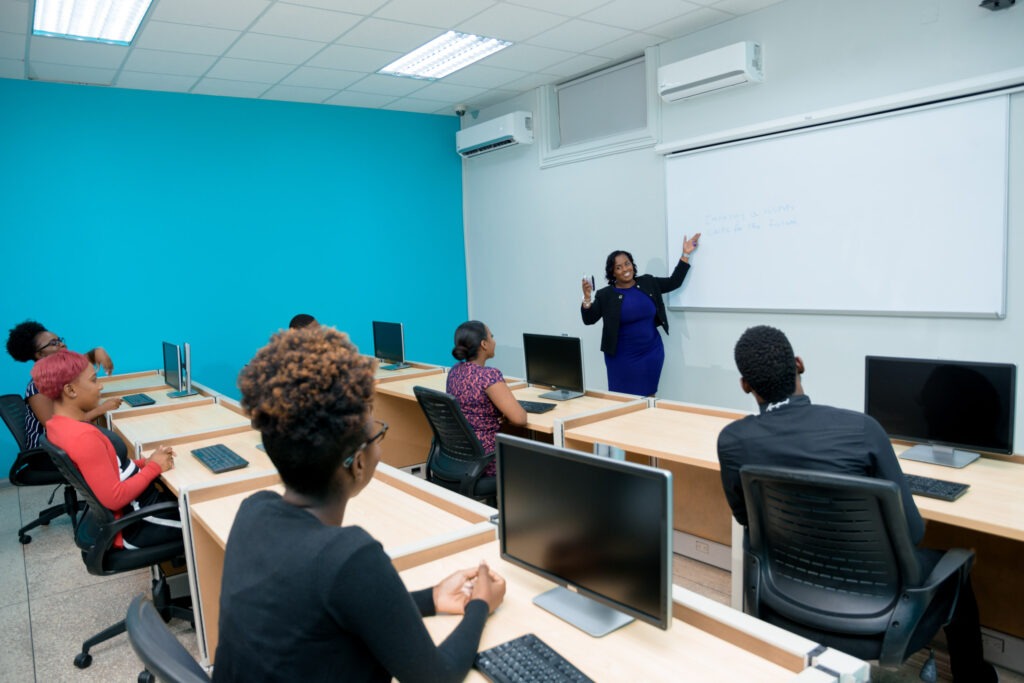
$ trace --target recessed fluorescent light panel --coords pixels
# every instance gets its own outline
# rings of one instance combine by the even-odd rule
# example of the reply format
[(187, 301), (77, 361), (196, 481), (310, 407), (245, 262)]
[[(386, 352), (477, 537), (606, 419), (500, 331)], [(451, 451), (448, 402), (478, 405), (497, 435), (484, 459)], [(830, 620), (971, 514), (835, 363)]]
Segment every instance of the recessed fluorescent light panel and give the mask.
[(36, 0), (33, 22), (33, 34), (38, 35), (100, 42), (121, 45), (130, 45), (153, 0)]
[(437, 80), (511, 45), (509, 41), (450, 31), (435, 39), (384, 67), (378, 73), (429, 80)]

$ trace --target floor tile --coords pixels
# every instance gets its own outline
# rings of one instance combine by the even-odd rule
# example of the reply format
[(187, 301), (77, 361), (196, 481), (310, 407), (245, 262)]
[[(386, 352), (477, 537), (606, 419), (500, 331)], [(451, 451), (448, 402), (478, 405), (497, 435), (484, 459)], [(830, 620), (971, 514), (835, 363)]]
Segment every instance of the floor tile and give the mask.
[(28, 604), (26, 601), (21, 603), (0, 607), (0, 666), (0, 679), (7, 681), (34, 681), (35, 677)]
[[(0, 607), (28, 602), (28, 594), (23, 547), (19, 542), (15, 533), (0, 534)], [(0, 672), (4, 671), (0, 667)]]

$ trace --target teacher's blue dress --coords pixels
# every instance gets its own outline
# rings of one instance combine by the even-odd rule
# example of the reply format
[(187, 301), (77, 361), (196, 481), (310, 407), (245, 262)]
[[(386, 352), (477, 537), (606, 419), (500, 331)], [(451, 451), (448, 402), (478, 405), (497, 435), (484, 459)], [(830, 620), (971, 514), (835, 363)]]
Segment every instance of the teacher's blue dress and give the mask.
[(657, 391), (664, 360), (664, 349), (662, 340), (655, 323), (656, 306), (649, 296), (635, 286), (627, 289), (615, 288), (622, 300), (622, 304), (617, 349), (614, 355), (605, 354), (605, 361), (608, 378), (609, 390), (643, 396), (654, 395)]

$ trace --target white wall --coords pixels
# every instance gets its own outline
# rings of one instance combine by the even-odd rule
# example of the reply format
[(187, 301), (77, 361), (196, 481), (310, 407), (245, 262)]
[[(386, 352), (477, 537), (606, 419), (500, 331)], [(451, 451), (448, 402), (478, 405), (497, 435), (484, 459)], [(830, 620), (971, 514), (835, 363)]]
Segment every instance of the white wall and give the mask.
[[(632, 251), (641, 272), (665, 275), (680, 246), (665, 257), (664, 160), (652, 148), (540, 170), (536, 145), (513, 148), (467, 161), (463, 169), (470, 315), (489, 323), (500, 345), (495, 364), (509, 374), (523, 375), (521, 332), (566, 333), (583, 337), (588, 386), (606, 387), (598, 326), (586, 328), (579, 319), (580, 277), (589, 273), (601, 278), (605, 256), (615, 248)], [(758, 40), (765, 46), (766, 82), (663, 107), (661, 141), (668, 142), (892, 95), (1024, 66), (1024, 5), (993, 13), (965, 0), (787, 0), (782, 3), (660, 46), (660, 63), (667, 63), (741, 40)], [(863, 355), (870, 354), (1013, 362), (1024, 368), (1024, 279), (1018, 275), (1024, 261), (1024, 92), (1011, 97), (1011, 127), (1007, 318), (1001, 320), (914, 318), (734, 312), (671, 311), (660, 397), (753, 410), (752, 400), (740, 392), (732, 357), (733, 343), (747, 326), (764, 323), (783, 328), (806, 363), (805, 388), (816, 402), (861, 409), (863, 398)], [(803, 259), (814, 258), (794, 244), (789, 261), (768, 263), (758, 272), (736, 272), (753, 287), (766, 287), (777, 269), (799, 269)], [(542, 117), (535, 95), (530, 93), (480, 113), (480, 120), (515, 109), (527, 109)], [(1018, 395), (1016, 452), (1024, 452), (1024, 403)], [(949, 244), (947, 260), (936, 264), (936, 275), (956, 266), (956, 244)], [(698, 252), (689, 277), (700, 277), (701, 260)], [(701, 250), (715, 249), (712, 240), (701, 240)]]

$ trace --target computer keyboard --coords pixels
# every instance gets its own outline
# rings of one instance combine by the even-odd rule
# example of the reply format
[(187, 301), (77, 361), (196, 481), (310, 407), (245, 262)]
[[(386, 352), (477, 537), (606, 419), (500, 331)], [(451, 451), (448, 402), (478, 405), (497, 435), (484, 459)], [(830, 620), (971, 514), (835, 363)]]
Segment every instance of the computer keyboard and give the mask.
[(523, 407), (526, 412), (535, 414), (544, 413), (554, 409), (557, 404), (553, 403), (519, 400), (519, 404)]
[(155, 400), (146, 394), (141, 393), (137, 394), (132, 394), (121, 396), (122, 401), (132, 407), (137, 407), (155, 404)]
[(970, 485), (931, 478), (917, 475), (905, 474), (910, 489), (913, 494), (949, 501), (954, 501), (964, 494)]
[(591, 682), (593, 681), (533, 634), (527, 634), (515, 639), (479, 653), (476, 657), (474, 665), (486, 678), (497, 683), (527, 683), (549, 681)]
[(216, 474), (243, 468), (249, 465), (247, 461), (223, 444), (216, 444), (207, 447), (191, 450), (192, 454), (204, 465)]

